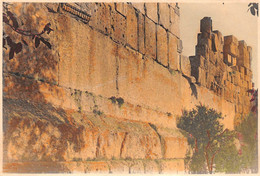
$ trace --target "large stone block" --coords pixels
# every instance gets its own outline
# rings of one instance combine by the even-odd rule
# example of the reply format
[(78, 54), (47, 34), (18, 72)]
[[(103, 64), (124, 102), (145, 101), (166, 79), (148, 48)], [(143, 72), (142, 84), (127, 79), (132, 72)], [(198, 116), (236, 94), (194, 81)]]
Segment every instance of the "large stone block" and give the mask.
[(134, 160), (136, 161), (128, 161), (129, 167), (129, 173), (132, 174), (139, 174), (144, 173), (144, 169), (145, 169), (142, 161)]
[(206, 86), (206, 73), (204, 69), (200, 68), (198, 68), (198, 78), (197, 82), (201, 84), (199, 85)]
[(170, 21), (170, 8), (168, 4), (169, 3), (158, 3), (158, 8), (159, 6), (158, 10), (159, 16), (159, 24), (163, 26), (164, 28), (169, 29)]
[(227, 36), (224, 36), (224, 45), (228, 45), (233, 43), (234, 45), (238, 46), (238, 40), (235, 36), (231, 35)]
[(188, 148), (188, 144), (186, 139), (185, 138), (175, 137), (164, 137), (164, 139), (165, 153), (164, 158), (168, 159), (171, 158), (185, 158), (186, 153)]
[(217, 51), (222, 52), (223, 52), (223, 50), (224, 40), (221, 32), (217, 30), (216, 30), (212, 32), (216, 34), (216, 38), (217, 40), (215, 42), (217, 47)]
[(101, 173), (106, 174), (104, 173), (108, 174), (109, 172), (109, 168), (107, 162), (103, 161), (89, 161), (88, 163), (87, 161), (87, 166), (85, 170), (86, 173), (101, 174)]
[(127, 15), (127, 4), (123, 2), (119, 2), (115, 3), (115, 9), (120, 13), (125, 16)]
[(89, 25), (99, 30), (105, 34), (108, 35), (111, 33), (111, 27), (110, 16), (111, 18), (110, 6), (108, 4), (104, 3), (98, 3), (94, 5), (93, 4), (94, 11), (95, 10), (92, 15), (89, 22)]
[(145, 160), (143, 161), (144, 169), (144, 173), (147, 174), (158, 174), (160, 171), (158, 162), (155, 161), (157, 160)]
[[(59, 85), (66, 87), (88, 91), (105, 96), (111, 96), (116, 94), (116, 51), (117, 45), (108, 37), (100, 33), (81, 23), (80, 23), (73, 19), (64, 18), (62, 15), (59, 20), (64, 21), (59, 25), (63, 24), (63, 26), (59, 26), (60, 29), (64, 28), (63, 35), (67, 37), (61, 39), (58, 50), (60, 55), (59, 72)], [(77, 38), (83, 39), (80, 43)], [(69, 28), (68, 25), (72, 25)], [(71, 33), (72, 30), (74, 34)]]
[[(118, 77), (119, 96), (123, 98), (124, 100), (133, 104), (145, 105), (145, 106), (165, 112), (170, 112), (174, 114), (181, 113), (181, 109), (184, 104), (189, 106), (190, 100), (191, 90), (188, 81), (184, 78), (177, 72), (173, 71), (172, 73), (168, 71), (165, 67), (163, 67), (156, 62), (149, 58), (141, 59), (142, 58), (141, 54), (119, 49), (119, 66)], [(179, 101), (183, 103), (176, 104), (175, 101)], [(180, 87), (179, 85), (180, 80), (182, 85)]]
[(158, 4), (156, 3), (145, 3), (146, 14), (153, 22), (158, 23)]
[(128, 4), (127, 7), (127, 17), (126, 15), (127, 23), (127, 30), (126, 34), (127, 44), (129, 45), (136, 50), (138, 50), (138, 21), (136, 11), (132, 6)]
[(156, 25), (153, 21), (146, 17), (145, 20), (145, 55), (150, 58), (156, 59)]
[(175, 160), (165, 160), (161, 162), (161, 173), (164, 174), (168, 174), (173, 173), (178, 174), (176, 173), (181, 173), (183, 174), (185, 170), (185, 166), (184, 161), (183, 159), (177, 159)]
[(110, 160), (112, 161), (108, 161), (108, 164), (110, 168), (111, 173), (114, 174), (129, 174), (129, 167), (127, 162), (126, 161), (116, 160)]
[(210, 55), (209, 52), (210, 54), (210, 49), (208, 45), (204, 44), (206, 45), (196, 45), (195, 49), (196, 51), (196, 55), (198, 56), (202, 56), (207, 60), (209, 60)]
[(191, 67), (189, 58), (186, 56), (181, 55), (181, 62), (180, 60), (181, 64), (180, 63), (181, 67), (181, 70), (184, 75), (189, 76), (191, 75)]
[(169, 68), (175, 70), (180, 70), (180, 59), (177, 51), (178, 39), (177, 37), (172, 34), (168, 32), (168, 45), (169, 49), (168, 47), (169, 55)]
[(177, 51), (180, 55), (181, 54), (183, 49), (182, 40), (178, 39), (177, 47)]
[(245, 73), (245, 67), (241, 66), (239, 66), (239, 72), (240, 72), (242, 77), (244, 77)]
[(214, 66), (217, 60), (217, 53), (212, 51), (210, 51), (209, 54), (209, 60)]
[(180, 38), (180, 16), (177, 14), (176, 13), (174, 8), (170, 7), (170, 18), (169, 31), (173, 34), (179, 38)]
[(206, 61), (204, 57), (202, 56), (193, 56), (195, 57), (190, 57), (190, 62), (191, 66), (204, 68), (208, 66), (204, 65), (206, 64)]
[(213, 41), (213, 37), (212, 36), (207, 34), (208, 33), (199, 33), (197, 37), (197, 45), (208, 45), (206, 46), (210, 49), (208, 50), (212, 50)]
[(145, 38), (145, 17), (142, 13), (138, 13), (138, 51), (143, 54), (145, 53), (145, 42), (144, 44)]
[(124, 46), (126, 43), (126, 18), (116, 11), (114, 10), (115, 11), (111, 11), (111, 38), (117, 42), (122, 43)]
[(250, 68), (250, 63), (249, 52), (248, 52), (246, 43), (243, 41), (239, 41), (239, 45), (238, 47), (239, 51), (239, 55), (238, 59), (237, 64), (241, 66), (245, 66), (246, 68)]
[(118, 2), (114, 3), (115, 5), (115, 10), (120, 13), (124, 16), (126, 16), (127, 10), (127, 3), (123, 2)]
[[(69, 105), (67, 109), (81, 109), (85, 113), (92, 113), (94, 110), (102, 112), (108, 116), (113, 117), (124, 120), (129, 120), (136, 121), (144, 123), (151, 123), (159, 127), (171, 128), (176, 129), (176, 119), (170, 114), (156, 111), (148, 107), (144, 107), (137, 104), (132, 104), (120, 97), (114, 97), (106, 98), (89, 93), (84, 92), (78, 93), (81, 96), (76, 96), (78, 92), (72, 90), (68, 93), (67, 97), (69, 97), (71, 104), (77, 104), (76, 108), (71, 108)], [(123, 104), (117, 103), (118, 99), (124, 100)], [(65, 101), (67, 99), (62, 99)], [(59, 106), (64, 108), (64, 106)]]
[(226, 53), (230, 54), (236, 57), (239, 55), (238, 46), (233, 43), (229, 44), (225, 45), (227, 44), (224, 45), (224, 51), (223, 49), (224, 53)]
[(212, 31), (212, 21), (210, 17), (204, 17), (200, 22), (200, 32), (205, 33), (211, 33)]
[(144, 5), (144, 3), (138, 2), (136, 3), (132, 2), (132, 6), (136, 9), (143, 14), (145, 14)]
[(129, 158), (134, 159), (155, 159), (160, 158), (162, 157), (161, 152), (161, 146), (159, 138), (154, 132), (153, 134), (149, 136), (145, 136), (139, 135), (138, 134), (132, 135), (130, 134), (126, 136), (124, 144), (125, 147), (121, 149), (121, 157), (125, 159)]
[(167, 34), (166, 30), (162, 27), (158, 25), (157, 26), (157, 60), (162, 64), (167, 67), (168, 67), (168, 49)]

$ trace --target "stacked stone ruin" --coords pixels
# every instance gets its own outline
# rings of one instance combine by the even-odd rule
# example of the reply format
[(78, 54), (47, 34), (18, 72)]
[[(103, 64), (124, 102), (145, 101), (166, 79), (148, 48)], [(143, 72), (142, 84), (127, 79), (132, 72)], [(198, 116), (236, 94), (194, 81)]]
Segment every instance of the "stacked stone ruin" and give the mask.
[(212, 21), (210, 17), (204, 17), (201, 21), (196, 48), (196, 52), (195, 56), (190, 56), (191, 68), (191, 75), (195, 77), (198, 84), (207, 88), (213, 91), (220, 96), (224, 97), (225, 100), (235, 103), (236, 118), (238, 118), (242, 115), (245, 115), (249, 113), (250, 103), (250, 97), (248, 91), (250, 89), (252, 89), (252, 73), (251, 68), (252, 52), (252, 48), (245, 43), (245, 41), (239, 41), (236, 37), (232, 35), (226, 36), (222, 36), (221, 32), (212, 30)]

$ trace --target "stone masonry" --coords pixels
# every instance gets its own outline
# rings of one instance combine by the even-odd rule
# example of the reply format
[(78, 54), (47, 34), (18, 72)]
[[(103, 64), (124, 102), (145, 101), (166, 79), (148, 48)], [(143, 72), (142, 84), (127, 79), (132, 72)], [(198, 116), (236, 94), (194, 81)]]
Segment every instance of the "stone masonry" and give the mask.
[(28, 37), (21, 37), (7, 25), (3, 26), (5, 33), (16, 42), (25, 40), (28, 46), (24, 46), (21, 52), (9, 60), (9, 48), (3, 50), (3, 103), (4, 143), (3, 172), (27, 173), (57, 172), (64, 173), (180, 173), (185, 172), (184, 158), (189, 147), (186, 139), (176, 127), (176, 118), (182, 114), (183, 109), (190, 109), (199, 103), (204, 104), (221, 112), (226, 117), (223, 121), (225, 128), (234, 129), (234, 120), (248, 112), (250, 108), (249, 97), (246, 91), (252, 87), (252, 73), (250, 66), (252, 48), (247, 46), (244, 41), (239, 41), (233, 36), (223, 37), (219, 31), (212, 31), (212, 20), (206, 16), (201, 22), (201, 32), (198, 36), (198, 42), (195, 56), (187, 57), (182, 55), (182, 42), (180, 38), (180, 10), (177, 3), (13, 3), (11, 10), (17, 18), (23, 29), (41, 32), (45, 24), (50, 23), (53, 30), (50, 34), (45, 36), (52, 45), (51, 50), (41, 43), (36, 49), (34, 41)]
[(252, 48), (246, 45), (245, 41), (239, 41), (235, 36), (231, 35), (223, 37), (219, 31), (212, 31), (212, 20), (208, 17), (204, 17), (201, 21), (200, 31), (202, 32), (198, 34), (198, 42), (196, 46), (196, 55), (190, 57), (191, 67), (191, 75), (196, 78), (196, 83), (213, 91), (218, 95), (222, 97), (227, 101), (232, 102), (235, 106), (236, 118), (238, 118), (242, 115), (245, 115), (249, 113), (250, 102), (250, 98), (247, 90), (252, 89), (252, 74), (250, 62), (252, 58), (251, 56)]

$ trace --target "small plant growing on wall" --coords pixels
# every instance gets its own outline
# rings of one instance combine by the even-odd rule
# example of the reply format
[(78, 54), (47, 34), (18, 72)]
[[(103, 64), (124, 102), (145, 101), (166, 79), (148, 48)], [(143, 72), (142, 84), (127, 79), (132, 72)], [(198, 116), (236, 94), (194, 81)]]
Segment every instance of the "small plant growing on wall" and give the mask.
[(182, 116), (178, 119), (177, 127), (182, 130), (183, 134), (187, 137), (188, 142), (192, 149), (191, 155), (187, 155), (186, 161), (188, 161), (188, 168), (191, 173), (209, 173), (218, 172), (234, 173), (239, 172), (238, 153), (234, 144), (235, 133), (224, 128), (222, 124), (220, 124), (219, 120), (223, 119), (222, 115), (214, 110), (201, 105), (199, 105), (190, 111), (184, 110)]

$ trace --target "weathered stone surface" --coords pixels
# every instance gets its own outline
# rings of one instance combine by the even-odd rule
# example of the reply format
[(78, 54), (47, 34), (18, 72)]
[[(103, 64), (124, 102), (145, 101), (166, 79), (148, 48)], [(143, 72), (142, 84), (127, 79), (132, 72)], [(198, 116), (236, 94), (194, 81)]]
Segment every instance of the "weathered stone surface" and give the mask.
[(186, 153), (188, 149), (188, 145), (187, 140), (183, 135), (176, 130), (175, 130), (168, 128), (160, 128), (159, 127), (158, 132), (162, 137), (163, 143), (163, 158), (167, 159), (172, 158), (184, 158)]
[(159, 165), (156, 161), (150, 160), (144, 160), (143, 163), (144, 169), (144, 173), (147, 174), (156, 174), (160, 173)]
[(215, 44), (217, 51), (222, 52), (223, 52), (223, 50), (224, 40), (221, 32), (217, 30), (216, 30), (212, 32), (216, 34), (215, 37), (216, 41), (215, 39)]
[(107, 163), (105, 162), (100, 161), (100, 162), (97, 161), (93, 162), (89, 161), (91, 162), (87, 162), (87, 167), (85, 171), (87, 173), (109, 173), (109, 169)]
[(126, 42), (126, 18), (119, 13), (118, 13), (115, 11), (111, 11), (111, 35), (112, 39), (116, 41), (117, 42), (122, 43), (124, 46)]
[(200, 22), (200, 32), (205, 33), (211, 33), (212, 31), (212, 21), (210, 17), (204, 17)]
[[(177, 98), (181, 101), (189, 101), (187, 98), (183, 99), (181, 98), (182, 94), (189, 94), (189, 91), (185, 91), (183, 87), (176, 92), (176, 88), (177, 82), (185, 78), (178, 77), (181, 76), (174, 72), (172, 74), (166, 69), (150, 59), (141, 60), (134, 57), (130, 57), (131, 52), (124, 55), (129, 57), (123, 58), (123, 57), (119, 59), (119, 78), (123, 77), (124, 79), (119, 79), (119, 95), (125, 99), (125, 100), (130, 102), (148, 106), (154, 109), (160, 109), (164, 112), (181, 112), (181, 103), (180, 106), (176, 106), (172, 100)], [(183, 86), (189, 86), (188, 82), (184, 82)], [(163, 82), (165, 86), (163, 87), (158, 84)], [(165, 107), (165, 102), (170, 103)], [(173, 111), (172, 107), (177, 108)], [(161, 94), (157, 94), (156, 92), (161, 92)], [(154, 96), (147, 96), (152, 95)]]
[(238, 45), (238, 40), (235, 36), (231, 35), (227, 36), (225, 36), (224, 39), (224, 43), (228, 45), (229, 44), (235, 43), (233, 44)]
[(159, 24), (163, 26), (165, 29), (169, 29), (170, 21), (170, 8), (168, 4), (166, 3), (158, 3), (158, 8), (159, 20)]
[(182, 54), (181, 59), (181, 65), (180, 63), (181, 67), (181, 70), (184, 75), (189, 76), (191, 75), (191, 67), (189, 58), (187, 56), (183, 56)]
[(238, 56), (239, 52), (238, 47), (238, 42), (237, 38), (231, 35), (229, 36), (225, 36), (224, 39), (224, 53), (233, 54), (231, 55)]
[(176, 14), (176, 12), (174, 8), (170, 7), (170, 18), (169, 31), (177, 37), (180, 38), (180, 27), (179, 29), (180, 22), (180, 18), (178, 14)]
[[(4, 98), (4, 171), (9, 172), (13, 171), (28, 172), (99, 173), (167, 173), (185, 170), (183, 160), (188, 147), (186, 139), (181, 135), (176, 127), (176, 116), (181, 114), (184, 108), (188, 110), (201, 103), (222, 113), (225, 117), (223, 122), (225, 128), (234, 129), (234, 118), (250, 111), (250, 95), (245, 91), (252, 87), (252, 73), (250, 69), (251, 51), (244, 42), (238, 42), (233, 36), (225, 38), (224, 54), (231, 56), (231, 67), (223, 62), (223, 39), (221, 33), (216, 31), (211, 32), (210, 21), (202, 24), (202, 32), (198, 37), (198, 43), (195, 56), (188, 59), (179, 58), (182, 51), (179, 35), (179, 9), (176, 5), (160, 4), (102, 3), (69, 4), (91, 15), (91, 20), (86, 25), (80, 17), (61, 9), (58, 13), (48, 13), (45, 5), (55, 11), (59, 9), (57, 5), (45, 4), (15, 3), (13, 10), (29, 29), (41, 32), (45, 24), (50, 22), (53, 29), (47, 40), (52, 44), (52, 49), (48, 50), (41, 45), (33, 51), (25, 48), (11, 60), (8, 59), (9, 48), (3, 52), (4, 60), (4, 86), (3, 90)], [(5, 25), (4, 30), (18, 43), (19, 37)], [(167, 18), (171, 18), (167, 33), (163, 29), (167, 24)], [(29, 47), (34, 47), (34, 42), (25, 39)], [(236, 60), (241, 58), (243, 62), (236, 66)]]
[(249, 52), (248, 52), (246, 43), (243, 41), (239, 41), (238, 49), (239, 51), (239, 55), (237, 64), (241, 66), (245, 66), (246, 68), (250, 68), (250, 63)]
[(67, 173), (71, 172), (66, 166), (64, 163), (65, 162), (56, 162), (47, 161), (43, 162), (26, 162), (8, 163), (4, 163), (3, 166), (3, 172), (6, 173), (23, 173), (27, 174), (29, 173), (33, 174), (38, 173)]
[(130, 5), (128, 3), (127, 8), (127, 17), (126, 15), (127, 23), (127, 30), (126, 34), (127, 44), (129, 45), (136, 50), (138, 50), (138, 24), (137, 13), (135, 9)]
[(127, 162), (125, 161), (119, 161), (115, 160), (113, 161), (114, 160), (110, 161), (109, 160), (108, 164), (110, 168), (110, 173), (115, 174), (119, 173), (122, 174), (129, 174), (129, 167)]
[(145, 55), (150, 58), (156, 59), (156, 24), (148, 18), (146, 16), (145, 19)]
[(230, 54), (226, 53), (224, 53), (224, 61), (227, 65), (231, 66), (232, 64), (232, 56)]
[(182, 40), (178, 39), (177, 47), (177, 51), (180, 55), (181, 54), (183, 49)]
[(145, 41), (144, 43), (145, 39), (145, 16), (143, 14), (139, 13), (138, 13), (138, 51), (143, 54), (145, 53)]
[(177, 37), (176, 37), (172, 34), (168, 32), (167, 35), (168, 33), (168, 45), (169, 49), (168, 47), (169, 53), (169, 68), (175, 70), (180, 70), (180, 60), (179, 56), (177, 52), (177, 45), (178, 41)]
[[(3, 29), (5, 33), (5, 36), (9, 36), (12, 41), (16, 43), (23, 42), (21, 41), (22, 37), (28, 46), (24, 45), (20, 53), (16, 53), (11, 61), (9, 58), (10, 47), (6, 45), (7, 49), (3, 49), (3, 71), (6, 72), (19, 73), (19, 74), (40, 80), (50, 82), (56, 84), (58, 83), (58, 66), (59, 58), (57, 50), (50, 49), (42, 43), (35, 49), (35, 40), (31, 40), (31, 38), (26, 36), (23, 37), (19, 34), (12, 30), (10, 26), (3, 24)], [(34, 30), (34, 32), (39, 33), (41, 32), (46, 24), (50, 22), (52, 24), (52, 28), (56, 28), (58, 24), (55, 21), (58, 15), (54, 15), (51, 17), (48, 15), (46, 6), (43, 9), (43, 4), (39, 3), (34, 5), (30, 3), (14, 3), (12, 5), (12, 9), (19, 20), (19, 25), (21, 25), (20, 21), (22, 21), (28, 30)], [(50, 33), (45, 39), (54, 47), (54, 43), (59, 42), (56, 36), (60, 33), (56, 30)]]
[(167, 34), (166, 30), (162, 27), (158, 25), (157, 26), (157, 60), (162, 64), (167, 67), (168, 67), (168, 47), (167, 38)]
[(116, 10), (120, 13), (125, 16), (127, 15), (127, 4), (123, 2), (119, 2), (115, 3)]
[[(60, 16), (59, 20), (65, 21), (59, 24), (59, 28), (64, 31), (62, 35), (66, 35), (66, 38), (61, 40), (59, 46), (60, 61), (59, 74), (59, 84), (62, 86), (89, 91), (99, 94), (105, 95), (105, 94), (109, 97), (116, 93), (116, 60), (115, 53), (117, 45), (107, 37), (98, 32), (91, 30), (88, 26), (84, 25), (84, 26), (73, 19), (69, 19), (64, 16)], [(76, 36), (72, 35), (72, 31), (76, 32), (78, 38), (86, 38), (80, 43), (77, 42)], [(65, 30), (69, 26), (67, 25), (71, 25), (70, 30)], [(73, 49), (77, 47), (77, 50)], [(85, 47), (88, 46), (88, 49)]]
[[(184, 173), (185, 166), (184, 165), (184, 160), (180, 159), (175, 159), (177, 160), (168, 160), (168, 161), (166, 160), (161, 162), (161, 173), (164, 174), (169, 173), (167, 174), (172, 173), (176, 173), (174, 174), (180, 173)], [(175, 169), (172, 169), (173, 168)]]
[[(6, 127), (5, 131), (9, 134), (4, 140), (5, 146), (5, 162), (30, 161), (34, 160), (43, 161), (47, 160), (54, 161), (65, 161), (84, 160), (98, 158), (105, 158), (110, 159), (114, 158), (149, 159), (161, 158), (161, 147), (159, 138), (154, 130), (147, 124), (132, 122), (120, 121), (113, 118), (100, 115), (96, 112), (85, 114), (79, 113), (75, 111), (65, 111), (56, 109), (50, 105), (43, 105), (40, 107), (36, 104), (27, 103), (27, 101), (6, 99), (5, 102), (5, 107), (11, 106), (16, 107), (15, 111), (5, 111), (5, 120)], [(15, 136), (24, 134), (17, 139)], [(21, 150), (17, 151), (16, 149), (18, 145)], [(20, 108), (26, 108), (23, 112)], [(52, 124), (48, 123), (52, 118)], [(38, 138), (33, 137), (38, 136)]]
[(130, 161), (128, 162), (130, 167), (129, 168), (129, 173), (133, 174), (137, 174), (144, 173), (144, 166), (142, 161)]
[(206, 86), (206, 73), (204, 69), (200, 68), (198, 68), (198, 83), (199, 83), (201, 84), (199, 85)]
[(139, 11), (143, 14), (145, 14), (144, 5), (145, 4), (140, 2), (134, 3), (135, 2), (131, 3), (133, 7)]
[(156, 3), (145, 3), (146, 14), (153, 22), (158, 23), (158, 4)]
[(92, 5), (91, 8), (93, 8), (94, 12), (93, 12), (89, 22), (89, 25), (97, 29), (107, 35), (110, 34), (111, 30), (111, 24), (110, 22), (111, 14), (109, 5), (105, 3), (97, 3)]

